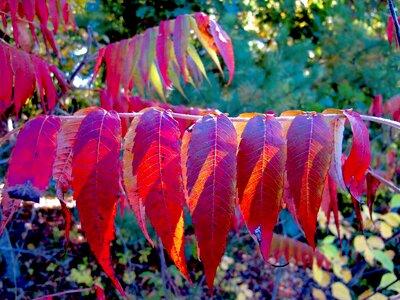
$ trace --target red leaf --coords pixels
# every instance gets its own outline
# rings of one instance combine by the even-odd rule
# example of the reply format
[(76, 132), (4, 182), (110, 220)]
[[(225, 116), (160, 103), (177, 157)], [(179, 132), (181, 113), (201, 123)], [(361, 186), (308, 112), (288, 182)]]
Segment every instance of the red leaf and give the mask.
[(60, 199), (61, 208), (66, 222), (65, 229), (65, 237), (66, 243), (65, 248), (67, 248), (69, 243), (70, 234), (71, 222), (71, 213), (66, 204), (63, 200)]
[(253, 236), (256, 236), (260, 244), (264, 258), (267, 260), (274, 227), (281, 209), (281, 203), (284, 187), (284, 181), (286, 154), (286, 144), (283, 138), (283, 129), (279, 122), (272, 116), (254, 116), (247, 124), (242, 134), (239, 150), (237, 158), (238, 162), (237, 169), (237, 185), (240, 207), (248, 229)]
[(46, 27), (47, 29), (48, 17), (48, 9), (46, 4), (46, 0), (35, 0), (35, 6), (36, 14), (38, 17), (40, 21), (41, 27)]
[(232, 81), (235, 69), (234, 55), (232, 43), (230, 38), (222, 28), (219, 24), (212, 20), (210, 22), (210, 30), (213, 37), (216, 45), (229, 71), (229, 80), (227, 84), (229, 85)]
[(121, 79), (121, 84), (124, 90), (124, 93), (127, 94), (133, 87), (132, 74), (132, 70), (135, 62), (134, 61), (134, 56), (136, 39), (133, 38), (128, 40), (128, 46), (126, 55), (124, 65), (123, 71)]
[(91, 248), (95, 256), (105, 272), (110, 278), (121, 294), (126, 297), (125, 293), (116, 277), (111, 263), (110, 244), (114, 237), (114, 221), (118, 199), (119, 187), (119, 161), (121, 142), (121, 128), (119, 116), (114, 112), (108, 112), (104, 110), (94, 110), (87, 115), (83, 120), (79, 128), (76, 138), (76, 142), (73, 149), (72, 170), (73, 179), (72, 184), (79, 214), (81, 219), (82, 227)]
[(359, 114), (349, 110), (345, 110), (344, 114), (350, 122), (353, 135), (353, 144), (350, 153), (343, 166), (343, 179), (351, 194), (360, 202), (359, 195), (357, 191), (357, 187), (364, 182), (365, 174), (369, 166), (371, 157), (370, 152), (370, 145), (368, 129), (363, 122)]
[(15, 42), (18, 48), (20, 46), (19, 41), (19, 28), (17, 23), (18, 19), (17, 13), (18, 15), (18, 9), (19, 1), (17, 0), (8, 0), (8, 4), (10, 9), (11, 18), (13, 29), (13, 34)]
[(105, 52), (107, 48), (108, 47), (104, 47), (99, 50), (97, 59), (95, 63), (93, 74), (92, 79), (91, 77), (90, 85), (92, 84), (95, 78), (96, 78), (100, 68), (103, 61)]
[(148, 242), (149, 242), (153, 248), (154, 244), (149, 235), (146, 227), (146, 223), (144, 207), (141, 199), (138, 194), (137, 181), (137, 175), (133, 175), (132, 169), (133, 153), (133, 145), (136, 134), (136, 128), (140, 118), (134, 118), (125, 136), (125, 139), (123, 147), (123, 179), (129, 204), (135, 214), (137, 222), (143, 233)]
[(7, 177), (9, 197), (32, 201), (39, 202), (39, 198), (47, 188), (50, 180), (54, 160), (56, 152), (56, 135), (60, 128), (60, 119), (53, 116), (48, 116), (40, 115), (26, 123), (24, 127), (20, 132), (10, 158), (9, 167)]
[(54, 109), (58, 100), (56, 90), (50, 74), (49, 66), (45, 61), (35, 56), (31, 56), (32, 63), (33, 63), (36, 80), (43, 108), (46, 112), (46, 104), (45, 100), (46, 98), (48, 110), (52, 111)]
[[(61, 129), (57, 137), (57, 148), (56, 155), (53, 168), (53, 177), (57, 184), (56, 185), (57, 190), (62, 194), (67, 192), (71, 186), (72, 178), (72, 166), (73, 148), (75, 144), (76, 140), (76, 136), (78, 132), (79, 127), (83, 119), (83, 116), (85, 116), (89, 113), (95, 110), (102, 110), (97, 107), (90, 107), (89, 108), (81, 109), (74, 114), (75, 117), (82, 116), (82, 118), (78, 118), (68, 119), (64, 120), (62, 124)], [(61, 199), (63, 197), (58, 197)]]
[(291, 238), (285, 237), (274, 233), (271, 245), (270, 256), (275, 258), (278, 262), (279, 258), (283, 256), (288, 261), (292, 259), (298, 264), (302, 263), (303, 267), (306, 268), (307, 266), (311, 268), (313, 263), (313, 259), (315, 256), (318, 266), (324, 266), (329, 270), (329, 262), (323, 254), (317, 250), (316, 251), (308, 245)]
[[(191, 133), (185, 132), (182, 150), (182, 160), (184, 176), (188, 194), (187, 203), (191, 213), (200, 252), (199, 256), (204, 264), (206, 280), (212, 294), (213, 292), (213, 283), (217, 268), (224, 251), (234, 212), (235, 196), (237, 136), (233, 124), (225, 115), (214, 116), (209, 114), (196, 122), (191, 129)], [(190, 141), (187, 140), (190, 134)]]
[(372, 219), (372, 213), (374, 204), (376, 197), (377, 190), (380, 184), (380, 181), (370, 173), (367, 173), (366, 177), (367, 189), (367, 202), (371, 219)]
[(137, 175), (137, 182), (138, 194), (144, 205), (145, 211), (157, 233), (160, 237), (170, 256), (178, 268), (186, 278), (190, 281), (186, 266), (184, 251), (184, 225), (183, 214), (184, 194), (183, 189), (180, 150), (180, 131), (177, 123), (168, 112), (158, 110), (154, 109), (150, 109), (141, 116), (135, 131), (136, 133), (132, 152), (133, 156), (132, 167), (133, 176)]
[(12, 105), (12, 98), (13, 76), (10, 58), (9, 48), (0, 43), (0, 66), (2, 66), (1, 74), (2, 73), (0, 84), (0, 116)]
[(14, 76), (14, 94), (13, 98), (15, 107), (16, 114), (18, 114), (23, 104), (24, 105), (28, 98), (32, 97), (35, 87), (35, 79), (34, 70), (30, 58), (28, 54), (10, 47), (9, 50), (10, 50), (12, 65)]
[(107, 88), (111, 97), (115, 99), (118, 95), (120, 90), (120, 86), (124, 64), (125, 57), (128, 44), (128, 40), (123, 40), (116, 43), (109, 44), (106, 48), (104, 56), (105, 61), (106, 65), (106, 76)]
[(379, 95), (374, 98), (372, 103), (368, 111), (369, 114), (372, 115), (379, 117), (381, 117), (383, 114), (383, 106), (382, 102), (383, 100), (382, 95)]
[(49, 67), (50, 71), (54, 74), (54, 76), (57, 80), (61, 90), (65, 93), (69, 88), (68, 85), (67, 81), (63, 72), (59, 70), (56, 66), (50, 64)]
[(400, 111), (400, 95), (395, 95), (397, 96), (394, 96), (384, 103), (383, 107), (385, 115), (386, 114), (392, 115), (396, 112)]
[(11, 220), (14, 214), (18, 209), (19, 208), (22, 201), (17, 199), (14, 199), (10, 198), (7, 192), (7, 183), (5, 183), (5, 184), (2, 191), (2, 198), (0, 206), (1, 206), (1, 212), (0, 233), (0, 237), (1, 237), (6, 226)]
[(175, 55), (179, 66), (180, 72), (182, 74), (185, 84), (188, 79), (186, 74), (187, 70), (187, 51), (189, 39), (189, 23), (187, 15), (180, 15), (176, 18), (173, 35), (173, 40)]
[(173, 45), (171, 38), (172, 31), (171, 28), (171, 21), (162, 21), (159, 26), (158, 36), (156, 42), (156, 54), (160, 72), (165, 82), (166, 87), (171, 85), (168, 75), (168, 69), (170, 61), (171, 52)]
[(29, 22), (29, 26), (31, 33), (32, 36), (36, 44), (38, 44), (38, 38), (36, 32), (34, 23), (35, 13), (35, 0), (25, 0), (21, 2), (22, 6), (25, 16), (26, 20)]
[(333, 143), (330, 131), (324, 120), (324, 116), (315, 114), (317, 115), (299, 115), (295, 117), (288, 130), (287, 137), (287, 153), (290, 153), (287, 158), (287, 178), (289, 183), (289, 187), (298, 215), (301, 224), (304, 229), (305, 235), (310, 245), (315, 249), (314, 237), (316, 229), (317, 216), (321, 203), (325, 179), (328, 173), (331, 157), (333, 147)]
[(391, 15), (389, 15), (388, 20), (388, 24), (386, 29), (387, 33), (387, 37), (390, 45), (392, 45), (392, 43), (394, 35), (394, 21)]
[(50, 0), (49, 2), (48, 0), (49, 10), (49, 11), (53, 26), (53, 33), (56, 34), (57, 34), (58, 29), (60, 21), (59, 17), (58, 6), (58, 1), (54, 0)]
[(321, 208), (324, 212), (327, 218), (327, 222), (329, 225), (330, 220), (331, 212), (333, 212), (339, 239), (340, 239), (340, 225), (339, 221), (338, 208), (337, 189), (335, 181), (332, 179), (330, 175), (328, 175), (325, 181), (325, 183), (322, 198)]

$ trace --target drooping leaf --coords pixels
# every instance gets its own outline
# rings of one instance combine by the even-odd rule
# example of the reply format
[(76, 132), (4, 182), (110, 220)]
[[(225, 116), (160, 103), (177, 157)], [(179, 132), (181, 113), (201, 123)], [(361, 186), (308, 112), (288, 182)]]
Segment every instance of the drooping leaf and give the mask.
[(0, 116), (12, 105), (12, 95), (13, 79), (13, 75), (12, 71), (9, 51), (8, 47), (4, 47), (0, 45), (0, 66), (2, 66), (2, 70), (0, 73)]
[(333, 150), (329, 172), (330, 177), (335, 181), (335, 183), (344, 191), (348, 190), (344, 182), (342, 168), (342, 149), (343, 139), (345, 124), (345, 118), (338, 118), (336, 119), (331, 119), (329, 120), (331, 132), (333, 139)]
[(234, 55), (232, 43), (230, 37), (226, 33), (221, 27), (220, 25), (213, 20), (210, 20), (210, 31), (214, 39), (216, 45), (229, 71), (229, 79), (227, 85), (229, 85), (232, 81), (235, 69)]
[(184, 227), (183, 214), (184, 194), (183, 190), (180, 148), (180, 131), (177, 123), (168, 112), (162, 111), (155, 109), (151, 109), (143, 113), (136, 127), (135, 136), (132, 152), (133, 156), (132, 167), (132, 174), (137, 177), (137, 183), (138, 195), (142, 202), (146, 213), (157, 233), (161, 238), (164, 246), (172, 259), (178, 268), (186, 278), (190, 281), (186, 265), (184, 253)]
[(383, 99), (382, 95), (377, 95), (373, 100), (370, 107), (368, 111), (369, 114), (372, 115), (379, 117), (381, 117), (383, 114)]
[(54, 1), (50, 0), (49, 2), (48, 0), (49, 11), (53, 26), (53, 33), (56, 34), (57, 34), (60, 21), (60, 18), (58, 9), (58, 5), (57, 1)]
[(288, 130), (287, 137), (287, 153), (289, 153), (287, 160), (287, 176), (290, 192), (293, 198), (299, 220), (303, 228), (307, 239), (311, 246), (315, 249), (314, 237), (316, 229), (317, 216), (321, 203), (325, 179), (328, 173), (331, 157), (333, 147), (333, 143), (329, 128), (326, 124), (322, 115), (315, 114), (313, 115), (299, 115), (295, 117)]
[[(57, 148), (56, 155), (53, 168), (53, 177), (56, 182), (57, 195), (61, 195), (67, 192), (71, 186), (72, 180), (72, 166), (73, 148), (75, 144), (76, 140), (76, 136), (84, 116), (92, 111), (101, 109), (96, 107), (90, 107), (89, 108), (81, 109), (74, 114), (75, 117), (82, 116), (82, 118), (72, 118), (64, 120), (61, 126), (60, 132), (57, 137)], [(62, 195), (58, 198), (62, 199)]]
[(136, 128), (140, 118), (134, 118), (129, 128), (125, 137), (123, 148), (124, 151), (122, 160), (123, 162), (123, 179), (126, 192), (129, 204), (135, 214), (137, 222), (143, 233), (148, 242), (149, 242), (153, 248), (154, 244), (149, 235), (146, 227), (145, 208), (141, 199), (138, 194), (137, 181), (137, 175), (134, 176), (132, 171), (133, 151), (133, 145), (136, 134)]
[(53, 116), (49, 116), (39, 115), (39, 116), (27, 122), (19, 134), (10, 158), (7, 176), (8, 187), (7, 191), (10, 197), (20, 199), (37, 202), (46, 189), (49, 183), (52, 171), (53, 164), (56, 152), (56, 135), (60, 128), (60, 119)]
[(343, 176), (344, 182), (348, 188), (353, 197), (360, 201), (360, 194), (358, 191), (358, 186), (364, 183), (363, 179), (365, 179), (365, 174), (369, 166), (371, 158), (370, 149), (370, 145), (368, 129), (357, 112), (347, 110), (342, 113), (346, 116), (350, 123), (353, 135), (351, 151), (343, 165)]
[(168, 21), (162, 21), (159, 26), (158, 34), (156, 42), (156, 55), (160, 72), (167, 87), (170, 87), (171, 83), (168, 77), (168, 68), (170, 61), (171, 54), (173, 43), (171, 37), (173, 31), (171, 26), (172, 22)]
[[(212, 293), (215, 274), (226, 245), (226, 239), (230, 229), (234, 212), (235, 196), (236, 162), (237, 141), (236, 132), (230, 120), (225, 115), (214, 116), (209, 114), (196, 122), (191, 129), (191, 133), (185, 132), (183, 140), (182, 152), (184, 177), (188, 194), (187, 203), (191, 214), (200, 251), (199, 255), (204, 265), (207, 283)], [(190, 133), (190, 142), (185, 138)]]
[(72, 219), (71, 217), (71, 213), (66, 204), (66, 202), (60, 199), (59, 198), (60, 202), (61, 208), (64, 215), (65, 223), (65, 239), (66, 241), (65, 248), (67, 248), (69, 243), (70, 233), (71, 223)]
[(8, 49), (10, 50), (12, 67), (14, 75), (14, 94), (13, 99), (17, 116), (21, 108), (25, 103), (27, 99), (31, 97), (34, 91), (35, 87), (35, 77), (34, 72), (29, 55), (22, 51), (17, 50), (11, 47)]
[(12, 218), (14, 214), (18, 209), (19, 208), (22, 201), (18, 199), (11, 199), (7, 192), (7, 187), (8, 189), (7, 183), (5, 183), (1, 194), (1, 205), (0, 203), (1, 210), (0, 231), (0, 237), (1, 237), (7, 224), (9, 223)]
[(99, 71), (102, 63), (104, 59), (104, 55), (107, 48), (108, 47), (104, 47), (99, 50), (97, 58), (95, 64), (92, 79), (91, 77), (90, 85), (92, 84), (95, 78), (96, 78)]
[(300, 266), (300, 262), (304, 268), (308, 267), (312, 267), (314, 256), (316, 260), (319, 267), (324, 266), (328, 269), (330, 265), (326, 257), (320, 252), (318, 250), (314, 251), (314, 249), (308, 245), (297, 240), (277, 234), (274, 234), (272, 240), (270, 251), (270, 257), (274, 257), (278, 262), (280, 257), (284, 256), (286, 260), (289, 261), (293, 259)]
[(122, 41), (115, 43), (110, 44), (106, 46), (106, 49), (104, 55), (104, 59), (107, 67), (106, 70), (106, 78), (107, 88), (109, 93), (113, 98), (117, 97), (120, 89), (120, 85), (122, 77), (122, 72), (124, 65), (123, 61), (125, 57), (127, 49), (127, 40), (122, 40)]
[[(247, 124), (247, 122), (235, 122), (233, 123), (237, 133), (238, 143), (239, 145), (242, 137), (242, 134)], [(243, 113), (238, 115), (237, 118), (251, 118), (257, 116), (263, 116), (262, 114), (253, 112), (248, 112), (250, 113)]]
[(173, 35), (173, 44), (177, 62), (179, 66), (180, 72), (182, 74), (185, 84), (188, 80), (187, 75), (187, 53), (189, 34), (189, 24), (188, 15), (179, 15), (175, 21)]
[(158, 32), (158, 28), (154, 27), (156, 28), (151, 28), (145, 31), (143, 35), (141, 46), (140, 57), (139, 62), (139, 66), (145, 87), (148, 88), (149, 75), (151, 67), (153, 63), (155, 56), (155, 40), (157, 36)]
[(340, 239), (340, 227), (338, 211), (338, 210), (337, 187), (335, 182), (329, 174), (326, 178), (322, 197), (321, 209), (323, 210), (327, 218), (328, 225), (330, 221), (331, 212), (333, 212), (336, 227), (339, 239)]
[(48, 64), (45, 61), (34, 56), (30, 56), (34, 67), (34, 71), (36, 79), (37, 85), (43, 108), (46, 112), (46, 100), (47, 102), (47, 107), (51, 112), (55, 108), (57, 101), (57, 95), (55, 87), (52, 81)]
[(268, 259), (268, 255), (274, 227), (281, 209), (281, 199), (283, 194), (286, 156), (286, 144), (283, 138), (283, 131), (279, 122), (272, 116), (254, 116), (247, 124), (243, 132), (239, 148), (237, 159), (237, 185), (240, 207), (250, 233), (255, 236), (260, 244), (264, 259)]
[(94, 254), (105, 272), (110, 278), (121, 294), (126, 297), (126, 295), (115, 275), (111, 262), (110, 243), (114, 238), (114, 219), (116, 212), (116, 206), (118, 201), (119, 185), (119, 161), (121, 142), (121, 124), (118, 115), (114, 112), (108, 112), (104, 110), (94, 110), (88, 114), (83, 120), (76, 136), (76, 141), (73, 149), (72, 170), (73, 179), (72, 184), (79, 214), (85, 235)]
[(369, 172), (368, 172), (366, 176), (367, 188), (367, 202), (371, 219), (372, 219), (372, 213), (375, 200), (376, 196), (377, 190), (380, 184), (380, 181)]

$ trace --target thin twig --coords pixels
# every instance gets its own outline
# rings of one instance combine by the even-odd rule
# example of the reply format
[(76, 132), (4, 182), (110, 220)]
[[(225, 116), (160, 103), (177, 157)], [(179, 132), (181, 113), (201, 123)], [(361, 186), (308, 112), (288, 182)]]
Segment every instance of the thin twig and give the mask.
[(97, 53), (93, 54), (95, 55), (88, 56), (90, 55), (92, 43), (93, 31), (92, 31), (90, 26), (88, 26), (87, 30), (88, 34), (87, 43), (86, 42), (87, 46), (86, 45), (87, 50), (83, 57), (81, 61), (75, 69), (70, 76), (67, 81), (68, 83), (72, 83), (72, 82), (74, 78), (82, 69), (87, 63), (97, 58)]
[(369, 295), (365, 298), (363, 299), (365, 300), (371, 298), (371, 297), (379, 292), (384, 290), (388, 288), (394, 284), (399, 281), (399, 278), (398, 278), (391, 283), (387, 285), (386, 286), (376, 290), (371, 294)]
[(64, 295), (74, 293), (81, 293), (96, 290), (97, 288), (95, 285), (94, 287), (79, 289), (66, 291), (53, 294), (45, 296), (43, 296), (33, 299), (36, 300), (43, 300), (52, 298), (52, 297)]
[(165, 299), (169, 299), (168, 294), (167, 283), (166, 266), (167, 268), (164, 253), (163, 244), (160, 237), (159, 239), (158, 237), (158, 249), (160, 260), (160, 265), (162, 280), (162, 285)]
[(388, 0), (388, 4), (391, 15), (395, 26), (396, 40), (397, 45), (399, 45), (400, 41), (400, 26), (397, 15), (397, 9), (393, 1), (392, 0)]
[[(400, 130), (400, 122), (398, 122), (388, 119), (366, 115), (360, 115), (361, 119), (365, 121), (371, 121), (377, 123), (383, 124)], [(180, 114), (182, 113), (169, 112), (174, 118), (190, 120), (197, 121), (203, 117), (200, 115)], [(140, 112), (135, 112), (131, 113), (119, 113), (120, 118), (131, 118), (140, 116), (144, 113)], [(247, 122), (252, 118), (240, 117), (228, 117), (233, 122)], [(289, 121), (293, 120), (296, 116), (286, 116), (284, 117), (276, 117), (275, 119), (279, 121)], [(324, 114), (324, 117), (329, 118), (343, 118), (346, 117), (342, 114)], [(64, 116), (63, 118), (70, 118), (72, 119), (83, 118), (86, 116)]]
[(397, 193), (400, 193), (400, 188), (398, 187), (392, 182), (384, 178), (372, 170), (367, 170), (367, 173), (371, 174), (374, 177)]

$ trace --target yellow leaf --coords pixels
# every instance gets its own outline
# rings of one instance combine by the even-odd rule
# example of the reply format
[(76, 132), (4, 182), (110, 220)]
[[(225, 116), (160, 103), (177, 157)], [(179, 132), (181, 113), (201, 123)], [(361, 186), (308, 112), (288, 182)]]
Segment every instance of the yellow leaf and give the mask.
[(324, 300), (326, 300), (326, 298), (325, 294), (321, 289), (313, 288), (312, 289), (312, 293), (313, 299)]
[(386, 296), (380, 293), (377, 293), (372, 296), (367, 299), (371, 300), (384, 300), (389, 299)]
[(381, 216), (380, 219), (384, 220), (387, 223), (391, 226), (394, 227), (398, 227), (400, 224), (400, 215), (396, 213), (390, 212), (386, 214)]
[(374, 266), (375, 265), (374, 260), (375, 257), (371, 250), (367, 247), (364, 252), (363, 255), (366, 261), (372, 266)]
[(392, 260), (393, 260), (395, 256), (395, 252), (392, 250), (388, 250), (384, 251), (387, 256)]
[(330, 277), (329, 273), (324, 271), (320, 268), (318, 266), (315, 262), (313, 265), (313, 279), (322, 287), (326, 287), (329, 285), (330, 281)]
[(351, 297), (350, 291), (347, 286), (340, 282), (336, 282), (332, 284), (331, 288), (332, 294), (335, 299), (344, 300), (349, 300), (353, 299)]
[(395, 291), (399, 293), (400, 293), (400, 281), (395, 282), (397, 283), (391, 284), (396, 281), (397, 279), (396, 275), (392, 273), (387, 273), (382, 276), (379, 287), (377, 288), (379, 289), (383, 288), (389, 285), (392, 284), (391, 286), (386, 289), (389, 289)]
[(370, 248), (381, 250), (384, 249), (385, 245), (383, 241), (380, 237), (374, 236), (372, 236), (367, 239), (367, 243)]
[(392, 237), (393, 233), (392, 227), (385, 222), (381, 222), (380, 225), (380, 232), (382, 236), (382, 237), (386, 239)]
[(333, 269), (334, 273), (337, 277), (341, 279), (346, 283), (348, 283), (352, 278), (352, 273), (347, 269), (343, 269), (341, 265), (340, 267), (340, 264), (332, 264)]
[(360, 295), (359, 295), (358, 299), (361, 300), (363, 300), (370, 296), (372, 293), (373, 295), (373, 291), (371, 290), (367, 290), (365, 291)]
[(368, 247), (366, 239), (363, 235), (358, 235), (360, 236), (356, 236), (353, 243), (354, 245), (355, 250), (359, 253), (363, 253)]

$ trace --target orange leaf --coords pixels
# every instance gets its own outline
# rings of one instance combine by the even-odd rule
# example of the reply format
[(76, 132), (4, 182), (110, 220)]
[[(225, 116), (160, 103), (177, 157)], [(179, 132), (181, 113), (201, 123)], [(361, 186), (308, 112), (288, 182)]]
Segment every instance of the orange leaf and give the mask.
[(289, 184), (290, 193), (293, 198), (300, 223), (304, 229), (307, 240), (313, 248), (315, 247), (314, 238), (316, 228), (317, 216), (321, 203), (325, 179), (328, 173), (333, 146), (332, 137), (322, 115), (314, 114), (316, 115), (299, 115), (295, 117), (288, 130), (287, 137), (287, 150), (289, 154), (287, 158), (287, 177)]
[[(191, 213), (200, 252), (199, 256), (204, 264), (206, 280), (212, 294), (213, 292), (213, 283), (217, 268), (225, 248), (227, 236), (231, 228), (234, 211), (235, 201), (236, 162), (237, 140), (235, 128), (229, 119), (223, 115), (216, 116), (208, 114), (196, 122), (191, 129), (185, 132), (182, 152), (185, 176), (188, 196), (187, 203)], [(189, 143), (187, 136), (191, 135)]]
[(261, 247), (264, 258), (268, 258), (269, 249), (272, 238), (273, 230), (281, 208), (281, 200), (284, 188), (284, 181), (286, 154), (286, 144), (283, 138), (282, 125), (271, 116), (256, 116), (249, 121), (243, 132), (241, 141), (238, 153), (237, 184), (240, 207), (248, 229), (252, 235), (256, 236)]

